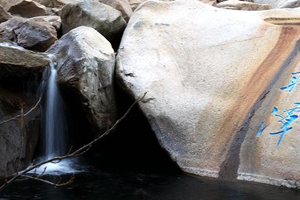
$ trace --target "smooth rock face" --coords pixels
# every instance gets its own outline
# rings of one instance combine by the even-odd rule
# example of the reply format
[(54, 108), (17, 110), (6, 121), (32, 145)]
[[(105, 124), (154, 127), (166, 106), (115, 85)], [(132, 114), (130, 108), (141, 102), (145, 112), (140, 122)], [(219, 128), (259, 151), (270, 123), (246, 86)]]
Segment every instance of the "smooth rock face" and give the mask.
[(118, 10), (122, 13), (122, 17), (127, 21), (125, 22), (128, 22), (130, 17), (132, 13), (132, 10), (130, 5), (128, 1), (126, 0), (97, 0), (100, 2), (110, 6)]
[[(242, 180), (255, 181), (282, 186), (286, 186), (296, 188), (300, 188), (300, 161), (299, 157), (300, 151), (299, 144), (300, 140), (299, 136), (300, 122), (298, 118), (300, 110), (299, 101), (300, 97), (299, 93), (300, 87), (298, 83), (300, 68), (300, 57), (299, 52), (300, 46), (299, 39), (295, 45), (294, 41), (290, 49), (289, 55), (284, 62), (280, 62), (284, 70), (279, 79), (269, 91), (266, 95), (263, 104), (257, 110), (249, 123), (249, 129), (247, 132), (246, 139), (242, 146), (241, 153), (241, 160), (238, 172), (238, 179)], [(279, 41), (277, 45), (288, 46), (289, 42), (296, 33), (299, 38), (299, 28), (295, 29), (288, 27), (282, 33), (282, 41)], [(273, 62), (277, 62), (275, 58)]]
[(81, 26), (85, 26), (92, 27), (100, 33), (107, 39), (111, 42), (122, 33), (126, 25), (125, 21), (122, 17), (121, 12), (113, 8), (112, 7), (96, 1), (90, 1), (87, 0), (76, 3), (68, 4), (63, 7), (61, 15), (62, 21), (62, 30), (63, 34), (64, 34), (77, 27)]
[(30, 0), (24, 0), (10, 7), (8, 11), (9, 12), (12, 14), (16, 14), (21, 16), (24, 17), (33, 17), (38, 16), (47, 15), (46, 7), (34, 1)]
[(261, 4), (253, 3), (245, 1), (233, 0), (229, 0), (217, 4), (216, 7), (228, 9), (237, 10), (246, 10), (250, 11), (259, 10), (267, 10), (272, 8), (271, 5), (267, 4)]
[(26, 19), (19, 17), (14, 17), (7, 21), (0, 24), (0, 37), (5, 40), (10, 40), (27, 49), (38, 51), (44, 51), (50, 47), (57, 39), (57, 33), (55, 27), (53, 26), (47, 21), (41, 18), (36, 18)]
[(116, 121), (116, 106), (115, 102), (113, 80), (115, 64), (115, 58), (114, 51), (107, 40), (93, 28), (81, 26), (69, 32), (54, 44), (47, 52), (53, 54), (57, 55), (58, 82), (71, 90), (77, 92), (88, 119), (97, 136), (101, 135), (105, 131)]
[(0, 45), (0, 80), (5, 78), (6, 79), (17, 78), (15, 77), (21, 78), (25, 78), (29, 76), (31, 74), (42, 74), (44, 67), (49, 65), (49, 60), (45, 54), (42, 54), (27, 50), (21, 47), (5, 42), (6, 43), (1, 42)]
[[(148, 1), (135, 10), (124, 33), (117, 58), (117, 80), (129, 94), (136, 98), (148, 92), (145, 100), (139, 104), (143, 112), (148, 119), (160, 143), (169, 153), (171, 157), (185, 172), (204, 176), (217, 177), (227, 179), (240, 179), (264, 182), (267, 176), (274, 178), (268, 183), (278, 185), (277, 179), (282, 181), (291, 177), (298, 178), (300, 156), (295, 156), (300, 151), (300, 146), (294, 146), (288, 149), (276, 150), (276, 145), (264, 145), (264, 150), (257, 142), (256, 133), (262, 121), (266, 121), (270, 114), (270, 108), (269, 101), (278, 98), (276, 94), (282, 85), (286, 84), (292, 70), (299, 58), (297, 49), (300, 36), (299, 15), (283, 11), (275, 10), (259, 12), (233, 11), (215, 8), (196, 1), (179, 0), (171, 2)], [(261, 165), (253, 166), (253, 162), (266, 158), (271, 154), (278, 154), (275, 159), (268, 158), (269, 166), (277, 166), (278, 171), (267, 172), (270, 167), (265, 168)], [(265, 112), (261, 110), (265, 104), (269, 105)], [(290, 165), (278, 165), (280, 158), (282, 163), (289, 163)], [(294, 133), (292, 139), (299, 140)], [(262, 113), (260, 117), (255, 117), (258, 113)], [(294, 187), (291, 183), (286, 186)], [(264, 179), (257, 179), (263, 175)], [(282, 83), (279, 87), (276, 83)]]

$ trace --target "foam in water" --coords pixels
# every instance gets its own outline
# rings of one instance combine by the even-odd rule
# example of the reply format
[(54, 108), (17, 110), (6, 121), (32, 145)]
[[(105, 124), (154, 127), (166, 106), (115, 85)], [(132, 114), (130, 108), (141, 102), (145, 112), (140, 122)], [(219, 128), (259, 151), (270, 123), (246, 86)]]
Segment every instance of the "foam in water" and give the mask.
[(78, 159), (72, 158), (74, 159), (68, 159), (62, 160), (58, 163), (54, 162), (55, 163), (48, 163), (41, 166), (31, 171), (30, 173), (42, 174), (55, 175), (68, 174), (72, 174), (82, 172), (84, 171), (77, 160)]

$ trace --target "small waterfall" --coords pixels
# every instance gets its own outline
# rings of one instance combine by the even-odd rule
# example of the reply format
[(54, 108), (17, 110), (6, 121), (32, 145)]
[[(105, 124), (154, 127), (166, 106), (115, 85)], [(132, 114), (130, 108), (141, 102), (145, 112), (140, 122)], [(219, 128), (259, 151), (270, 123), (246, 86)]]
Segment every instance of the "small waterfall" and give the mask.
[(42, 124), (42, 131), (44, 147), (44, 151), (43, 154), (44, 158), (48, 159), (54, 156), (62, 155), (67, 151), (65, 146), (66, 142), (66, 121), (65, 116), (66, 116), (64, 103), (60, 94), (57, 82), (57, 76), (56, 65), (54, 62), (50, 62), (50, 74), (48, 79), (46, 83), (43, 83), (44, 87), (45, 87), (44, 91), (45, 95), (45, 102), (42, 115), (43, 120)]
[[(40, 95), (43, 95), (43, 102), (41, 106), (42, 118), (41, 134), (42, 140), (42, 156), (41, 161), (47, 160), (56, 156), (61, 156), (66, 154), (68, 150), (66, 146), (67, 140), (67, 135), (66, 137), (68, 131), (67, 127), (68, 125), (66, 117), (66, 108), (58, 87), (57, 80), (57, 76), (56, 63), (51, 61), (49, 66), (44, 72), (43, 76), (43, 80), (40, 87)], [(55, 175), (69, 173), (76, 173), (82, 170), (75, 169), (77, 163), (75, 159), (66, 159), (68, 160), (63, 160), (57, 163), (48, 163), (38, 168), (34, 172), (40, 173), (51, 174)], [(54, 60), (51, 56), (49, 60)], [(46, 172), (44, 170), (46, 166)]]

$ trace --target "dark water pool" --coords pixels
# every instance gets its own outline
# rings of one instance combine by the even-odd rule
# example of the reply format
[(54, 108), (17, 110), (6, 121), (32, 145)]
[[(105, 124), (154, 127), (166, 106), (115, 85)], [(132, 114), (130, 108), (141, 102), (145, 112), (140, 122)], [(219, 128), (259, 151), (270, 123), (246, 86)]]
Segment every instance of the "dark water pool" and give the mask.
[[(85, 167), (85, 172), (75, 174), (75, 181), (69, 185), (57, 188), (37, 181), (31, 180), (16, 182), (4, 190), (0, 195), (1, 200), (7, 199), (11, 200), (18, 199), (35, 199), (58, 200), (81, 199), (121, 200), (220, 200), (281, 200), (285, 199), (292, 200), (300, 200), (300, 191), (261, 184), (242, 182), (229, 182), (212, 179), (201, 178), (185, 175), (179, 172), (170, 171), (158, 172), (153, 171), (125, 170), (108, 169), (108, 168), (99, 169), (98, 166), (86, 161), (81, 161), (81, 167)], [(50, 180), (56, 177), (53, 176), (46, 176)], [(62, 178), (69, 178), (65, 174)]]
[[(0, 193), (0, 200), (36, 199), (47, 200), (75, 200), (79, 199), (104, 200), (286, 200), (300, 200), (300, 191), (284, 188), (260, 184), (245, 182), (229, 182), (212, 179), (200, 178), (182, 174), (179, 169), (160, 146), (152, 130), (147, 121), (136, 106), (123, 122), (119, 126), (116, 131), (98, 142), (95, 146), (97, 155), (87, 156), (79, 161), (79, 169), (84, 169), (84, 172), (76, 173), (74, 182), (66, 186), (55, 188), (47, 184), (31, 180), (16, 182)], [(86, 133), (88, 127), (84, 126), (75, 128), (79, 132)], [(121, 99), (123, 104), (129, 99), (122, 96), (116, 99)], [(47, 179), (51, 180), (58, 177), (48, 175)], [(84, 124), (81, 119), (73, 124)], [(124, 108), (125, 111), (131, 103), (130, 102)], [(68, 179), (69, 175), (64, 175), (63, 178)]]

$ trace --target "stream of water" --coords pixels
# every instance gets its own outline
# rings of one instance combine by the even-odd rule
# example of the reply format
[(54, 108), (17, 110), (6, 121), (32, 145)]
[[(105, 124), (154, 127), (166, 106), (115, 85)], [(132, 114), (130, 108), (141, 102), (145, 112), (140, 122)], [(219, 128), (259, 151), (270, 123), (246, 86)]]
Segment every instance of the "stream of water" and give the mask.
[[(45, 100), (42, 107), (42, 124), (41, 128), (42, 144), (42, 154), (39, 161), (43, 161), (47, 160), (56, 156), (61, 156), (67, 153), (66, 147), (67, 137), (67, 128), (66, 111), (65, 104), (60, 93), (57, 81), (57, 77), (56, 62), (50, 62), (49, 68), (45, 71), (43, 76), (43, 80), (41, 84), (41, 92), (44, 96)], [(76, 161), (75, 159), (67, 159), (59, 162), (53, 163), (48, 163), (36, 169), (38, 173), (42, 173), (55, 175), (73, 173), (78, 172), (73, 167)], [(54, 59), (51, 56), (50, 59)], [(46, 168), (46, 171), (43, 170)]]

